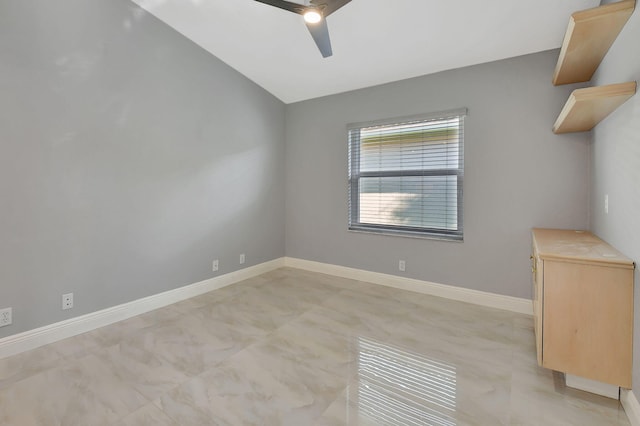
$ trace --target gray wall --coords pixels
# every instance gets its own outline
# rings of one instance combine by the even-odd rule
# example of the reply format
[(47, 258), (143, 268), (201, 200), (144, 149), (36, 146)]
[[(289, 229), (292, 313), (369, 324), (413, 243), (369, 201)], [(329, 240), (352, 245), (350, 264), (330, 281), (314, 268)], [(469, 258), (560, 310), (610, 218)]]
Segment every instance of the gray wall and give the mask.
[[(531, 298), (529, 255), (531, 227), (587, 228), (588, 222), (588, 176), (589, 154), (588, 134), (553, 135), (551, 127), (574, 86), (554, 87), (550, 82), (559, 51), (550, 51), (449, 71), (318, 99), (286, 105), (286, 254), (293, 257), (398, 275), (398, 259), (406, 259), (405, 276), (435, 282), (524, 298)], [(468, 106), (469, 114), (465, 122), (464, 242), (460, 243), (349, 232), (347, 228), (347, 142), (345, 125), (349, 123), (450, 109)]]
[[(640, 96), (636, 94), (596, 127), (592, 132), (591, 197), (591, 230), (634, 260), (640, 262)], [(640, 13), (637, 8), (610, 50), (592, 80), (592, 85), (601, 85), (631, 81), (640, 81), (640, 56), (638, 52), (638, 40), (640, 40)], [(633, 378), (635, 396), (640, 400), (640, 314), (640, 293), (637, 289), (640, 282), (640, 274), (636, 270), (635, 277), (634, 371)], [(605, 193), (609, 195), (609, 213), (605, 215), (604, 206)]]
[[(284, 256), (284, 104), (156, 19), (125, 0), (0, 0), (0, 308), (13, 306), (14, 325), (0, 329), (1, 337), (213, 277), (211, 260), (220, 258), (220, 274), (239, 269), (238, 254), (246, 252), (248, 266)], [(75, 309), (61, 311), (61, 294), (75, 292)]]

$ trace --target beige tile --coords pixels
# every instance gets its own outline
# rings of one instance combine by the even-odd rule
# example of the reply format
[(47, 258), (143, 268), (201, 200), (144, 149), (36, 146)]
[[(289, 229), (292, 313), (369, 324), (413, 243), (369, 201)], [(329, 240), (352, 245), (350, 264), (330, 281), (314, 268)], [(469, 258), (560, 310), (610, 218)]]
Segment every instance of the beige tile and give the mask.
[(85, 356), (92, 352), (101, 348), (99, 341), (91, 336), (90, 333), (85, 333), (65, 339), (46, 346), (45, 347), (57, 353), (64, 358), (77, 358)]
[(114, 426), (179, 426), (179, 424), (175, 422), (165, 414), (154, 404), (149, 404), (128, 415), (120, 421), (114, 424)]
[(215, 290), (203, 294), (171, 305), (172, 308), (184, 314), (188, 314), (193, 312), (193, 310), (197, 309), (223, 301), (233, 296), (235, 296), (253, 288), (257, 287), (267, 282), (268, 281), (260, 276)]
[(148, 400), (153, 400), (184, 383), (189, 379), (188, 375), (165, 360), (160, 353), (149, 351), (143, 346), (129, 340), (105, 349), (102, 353), (96, 355), (101, 361), (110, 366), (118, 381), (136, 390)]
[(156, 325), (147, 318), (149, 317), (136, 316), (126, 320), (118, 322), (108, 326), (100, 328), (84, 334), (88, 338), (90, 339), (102, 348), (111, 346), (118, 343), (127, 336), (131, 335), (141, 330)]
[(195, 315), (185, 315), (178, 321), (162, 324), (156, 327), (145, 329), (124, 339), (119, 348), (139, 348), (140, 353), (151, 354), (164, 366), (169, 366), (177, 373), (192, 376), (200, 374), (215, 366), (216, 364), (250, 344), (255, 340), (223, 322), (217, 323), (205, 321)]
[(230, 328), (240, 336), (252, 338), (261, 338), (300, 315), (312, 307), (308, 304), (301, 304), (291, 303), (273, 292), (256, 289), (251, 290), (214, 304), (198, 309), (194, 314), (200, 321), (213, 327), (223, 324)]
[(63, 362), (61, 366), (51, 369), (30, 377), (0, 391), (0, 423), (13, 426), (36, 425), (63, 425), (67, 426), (84, 425), (108, 425), (149, 402), (135, 390), (118, 380), (116, 372), (94, 355)]
[(20, 355), (0, 360), (0, 422), (3, 426), (56, 425), (310, 425), (386, 425), (395, 424), (480, 425), (630, 425), (619, 402), (565, 387), (562, 376), (537, 366), (532, 317), (287, 267), (248, 280)]
[(566, 387), (562, 375), (540, 367), (532, 363), (527, 365), (521, 365), (513, 371), (510, 407), (512, 424), (525, 425), (565, 425), (569, 424), (582, 425), (630, 425), (619, 401)]
[(282, 356), (273, 348), (260, 348), (243, 350), (214, 369), (188, 382), (179, 388), (163, 396), (160, 401), (161, 408), (171, 417), (175, 419), (181, 424), (226, 424), (241, 425), (245, 424), (302, 425), (309, 424), (323, 412), (332, 400), (336, 398), (345, 386), (345, 381), (342, 377), (315, 369)]
[(61, 359), (60, 354), (49, 346), (45, 346), (24, 353), (8, 357), (0, 360), (0, 389), (7, 387), (19, 381), (54, 367), (57, 366)]

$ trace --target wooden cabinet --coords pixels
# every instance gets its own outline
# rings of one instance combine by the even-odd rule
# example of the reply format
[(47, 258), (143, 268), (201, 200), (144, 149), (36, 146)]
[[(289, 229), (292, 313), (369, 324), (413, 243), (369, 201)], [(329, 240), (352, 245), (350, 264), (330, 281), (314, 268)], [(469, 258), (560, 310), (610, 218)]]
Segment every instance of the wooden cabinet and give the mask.
[(568, 230), (533, 229), (532, 273), (534, 292), (534, 311), (537, 357), (540, 365), (546, 368), (625, 388), (631, 388), (633, 307), (633, 276), (635, 264), (615, 249), (589, 232)]

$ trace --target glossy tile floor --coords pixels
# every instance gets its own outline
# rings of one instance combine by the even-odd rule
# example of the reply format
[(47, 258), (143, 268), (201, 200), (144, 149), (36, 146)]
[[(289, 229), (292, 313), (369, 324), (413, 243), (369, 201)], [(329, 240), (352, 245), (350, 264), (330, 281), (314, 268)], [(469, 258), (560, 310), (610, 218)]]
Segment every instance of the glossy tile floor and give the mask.
[(339, 278), (292, 269), (282, 269), (79, 336), (0, 361), (0, 425), (56, 425), (296, 425), (629, 425), (619, 402), (564, 387), (562, 378), (536, 366), (532, 318), (515, 314)]

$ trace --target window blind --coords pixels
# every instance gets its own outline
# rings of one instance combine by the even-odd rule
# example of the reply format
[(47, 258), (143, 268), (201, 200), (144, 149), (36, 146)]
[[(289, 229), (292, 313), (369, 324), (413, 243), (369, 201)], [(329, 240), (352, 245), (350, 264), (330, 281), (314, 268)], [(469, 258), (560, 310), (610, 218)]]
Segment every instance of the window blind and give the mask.
[(349, 228), (353, 230), (432, 236), (453, 239), (462, 239), (462, 227), (463, 149), (464, 119), (467, 109), (461, 109), (422, 116), (350, 125), (348, 129), (349, 149)]

